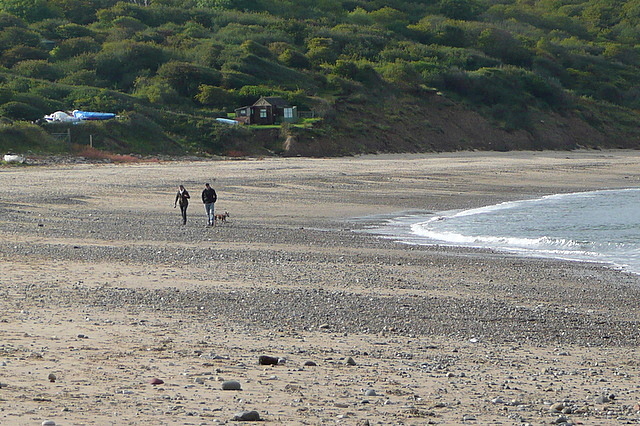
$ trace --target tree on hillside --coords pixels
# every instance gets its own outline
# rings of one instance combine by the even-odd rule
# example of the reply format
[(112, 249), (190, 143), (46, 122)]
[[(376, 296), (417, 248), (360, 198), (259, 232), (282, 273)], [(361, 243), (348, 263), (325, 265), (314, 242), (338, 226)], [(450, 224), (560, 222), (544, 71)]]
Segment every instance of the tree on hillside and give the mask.
[(199, 87), (203, 85), (218, 86), (221, 82), (221, 75), (219, 71), (206, 67), (199, 66), (184, 62), (172, 61), (166, 63), (159, 68), (158, 75), (160, 79), (164, 80), (182, 96), (193, 98), (199, 93)]

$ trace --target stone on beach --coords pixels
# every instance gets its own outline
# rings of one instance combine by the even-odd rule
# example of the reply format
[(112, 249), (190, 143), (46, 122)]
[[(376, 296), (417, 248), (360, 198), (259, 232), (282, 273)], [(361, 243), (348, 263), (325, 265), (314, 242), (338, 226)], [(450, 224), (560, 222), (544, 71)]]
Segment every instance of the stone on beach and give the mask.
[(259, 358), (258, 363), (261, 365), (277, 365), (279, 362), (279, 358), (265, 355), (260, 355)]
[(238, 381), (232, 380), (228, 380), (230, 381), (224, 381), (222, 384), (222, 390), (242, 390), (241, 385)]
[(150, 380), (149, 379), (149, 384), (155, 385), (159, 385), (164, 384), (164, 381), (158, 378), (154, 378)]
[(259, 414), (258, 411), (253, 410), (251, 411), (242, 411), (235, 414), (233, 420), (236, 421), (260, 421), (261, 419)]
[(565, 408), (565, 404), (561, 402), (557, 403), (555, 403), (550, 406), (549, 410), (553, 412), (563, 412), (561, 411)]

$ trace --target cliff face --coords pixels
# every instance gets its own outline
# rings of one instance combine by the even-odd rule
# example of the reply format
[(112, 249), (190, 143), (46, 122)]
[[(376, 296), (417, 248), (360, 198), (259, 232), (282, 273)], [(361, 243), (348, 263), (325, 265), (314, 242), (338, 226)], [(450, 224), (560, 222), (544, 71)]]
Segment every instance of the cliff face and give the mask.
[(588, 114), (582, 114), (577, 110), (562, 114), (554, 112), (530, 112), (527, 130), (509, 130), (502, 127), (500, 123), (441, 96), (432, 95), (411, 104), (407, 99), (388, 99), (381, 103), (373, 105), (369, 104), (337, 103), (324, 122), (311, 131), (300, 131), (289, 137), (284, 145), (284, 154), (291, 156), (333, 156), (382, 152), (413, 152), (475, 150), (540, 150), (544, 149), (565, 150), (581, 147), (598, 148), (636, 148), (640, 140), (640, 132), (632, 128), (624, 128), (616, 123), (590, 119)]

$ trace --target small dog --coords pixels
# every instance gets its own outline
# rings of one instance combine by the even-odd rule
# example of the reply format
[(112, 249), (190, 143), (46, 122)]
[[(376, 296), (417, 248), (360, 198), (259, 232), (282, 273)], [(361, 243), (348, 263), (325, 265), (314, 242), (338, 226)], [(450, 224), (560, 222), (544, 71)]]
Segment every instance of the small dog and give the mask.
[(225, 211), (223, 214), (215, 214), (214, 218), (215, 222), (213, 223), (217, 223), (218, 221), (221, 223), (226, 223), (226, 218), (230, 216), (230, 214), (229, 213)]

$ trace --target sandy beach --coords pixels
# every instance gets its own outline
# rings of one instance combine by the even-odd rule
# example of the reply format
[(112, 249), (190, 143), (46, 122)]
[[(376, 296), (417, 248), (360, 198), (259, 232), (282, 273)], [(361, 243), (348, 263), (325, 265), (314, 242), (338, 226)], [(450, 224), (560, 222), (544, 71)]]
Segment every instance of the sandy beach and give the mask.
[[(0, 425), (200, 425), (231, 424), (258, 416), (263, 424), (309, 425), (608, 424), (640, 423), (639, 401), (640, 277), (594, 264), (527, 258), (492, 251), (403, 244), (361, 231), (395, 215), (476, 207), (558, 193), (640, 186), (639, 151), (460, 153), (364, 156), (333, 159), (281, 158), (207, 161), (171, 161), (128, 164), (40, 164), (0, 169)], [(206, 181), (218, 192), (217, 213), (230, 213), (227, 223), (208, 228), (200, 196)], [(183, 184), (192, 195), (186, 227), (173, 205), (178, 184)]]

